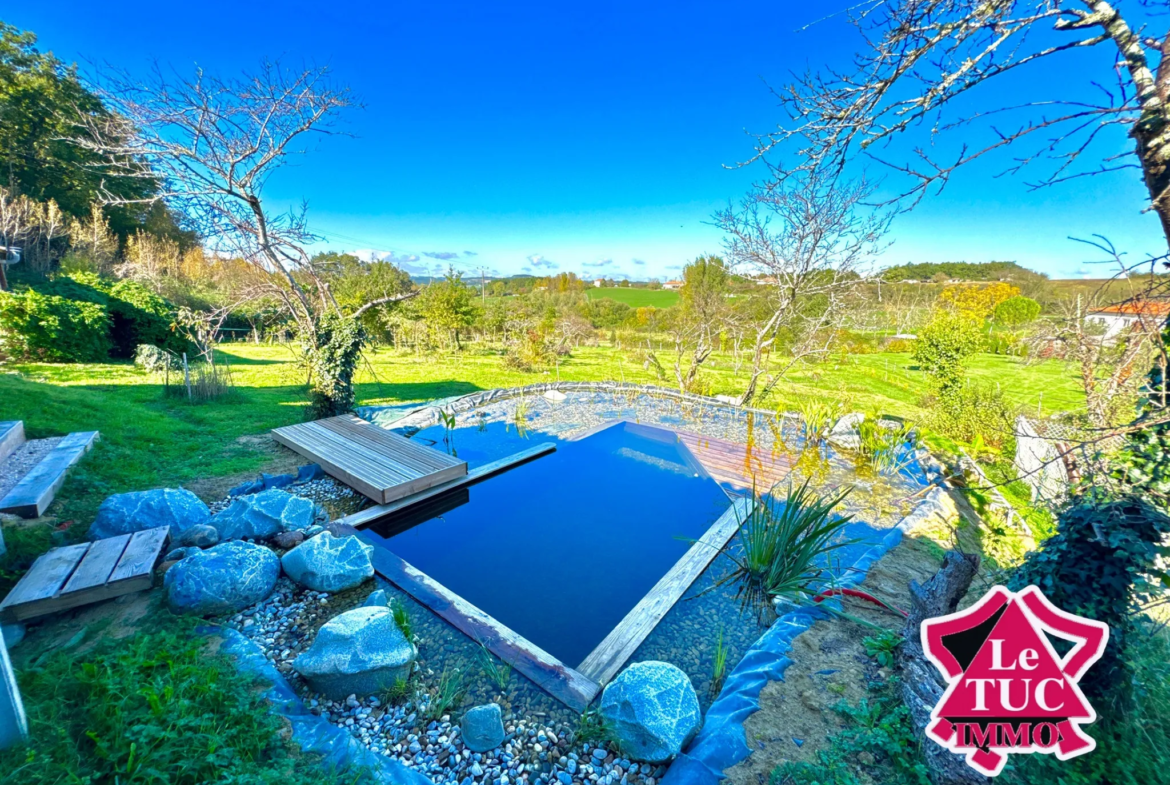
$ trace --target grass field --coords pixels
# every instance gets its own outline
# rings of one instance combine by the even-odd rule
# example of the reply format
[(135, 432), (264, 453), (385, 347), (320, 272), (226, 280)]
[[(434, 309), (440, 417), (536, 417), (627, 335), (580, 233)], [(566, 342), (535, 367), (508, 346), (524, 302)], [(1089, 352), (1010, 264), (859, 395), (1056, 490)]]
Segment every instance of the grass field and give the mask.
[(634, 308), (643, 307), (668, 308), (676, 304), (680, 298), (678, 292), (663, 289), (657, 290), (615, 287), (611, 288), (589, 288), (585, 291), (590, 299), (609, 298), (626, 304)]
[[(50, 514), (87, 526), (101, 500), (110, 493), (186, 484), (206, 478), (237, 476), (266, 469), (272, 454), (264, 439), (249, 438), (305, 418), (305, 377), (289, 346), (225, 345), (222, 355), (231, 365), (236, 392), (230, 399), (200, 405), (163, 397), (162, 379), (137, 370), (130, 364), (55, 365), (31, 364), (10, 366), (0, 377), (0, 400), (4, 401), (3, 418), (24, 420), (30, 438), (98, 428), (103, 440), (70, 476)], [(522, 385), (559, 378), (568, 381), (614, 380), (674, 386), (670, 378), (661, 379), (621, 351), (606, 347), (582, 347), (563, 360), (556, 372), (527, 374), (503, 368), (500, 352), (479, 351), (424, 357), (384, 350), (370, 352), (355, 385), (361, 405), (426, 400), (484, 389)], [(913, 419), (922, 415), (918, 402), (926, 388), (924, 376), (912, 367), (908, 354), (849, 355), (836, 361), (798, 367), (778, 388), (768, 407), (789, 408), (810, 397), (838, 398), (854, 408), (883, 411)], [(1007, 398), (1032, 413), (1039, 407), (1045, 413), (1083, 408), (1083, 399), (1072, 371), (1056, 361), (1030, 367), (1015, 358), (982, 354), (971, 362), (972, 377), (1002, 385)], [(717, 354), (704, 372), (713, 394), (736, 394), (744, 388), (748, 367), (740, 366), (738, 374), (731, 356)], [(674, 359), (664, 350), (658, 356), (668, 370)]]

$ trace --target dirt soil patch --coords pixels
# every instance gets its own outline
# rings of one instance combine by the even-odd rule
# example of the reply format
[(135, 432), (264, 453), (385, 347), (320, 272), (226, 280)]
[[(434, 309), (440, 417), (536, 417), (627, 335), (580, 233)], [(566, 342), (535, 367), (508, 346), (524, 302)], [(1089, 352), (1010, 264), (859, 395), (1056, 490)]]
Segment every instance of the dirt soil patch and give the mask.
[(308, 459), (281, 445), (274, 441), (268, 433), (242, 436), (235, 441), (265, 456), (265, 461), (258, 471), (245, 472), (222, 476), (202, 478), (188, 483), (184, 486), (207, 503), (218, 501), (226, 497), (230, 489), (243, 483), (256, 479), (260, 473), (274, 474), (284, 474), (295, 473), (299, 467), (311, 463)]
[[(732, 785), (767, 785), (771, 772), (783, 762), (815, 761), (817, 751), (828, 747), (828, 738), (842, 727), (842, 720), (832, 708), (842, 701), (854, 706), (867, 695), (868, 682), (891, 675), (883, 668), (879, 668), (867, 655), (862, 641), (875, 633), (867, 627), (841, 618), (820, 621), (795, 639), (789, 656), (793, 661), (781, 681), (770, 681), (761, 692), (760, 709), (745, 722), (746, 739), (752, 753), (748, 759), (725, 772)], [(943, 551), (937, 542), (923, 533), (905, 539), (872, 567), (860, 588), (898, 608), (906, 609), (909, 604), (909, 582), (929, 579), (941, 565)], [(889, 629), (901, 630), (901, 619), (861, 601), (846, 599), (845, 611)]]

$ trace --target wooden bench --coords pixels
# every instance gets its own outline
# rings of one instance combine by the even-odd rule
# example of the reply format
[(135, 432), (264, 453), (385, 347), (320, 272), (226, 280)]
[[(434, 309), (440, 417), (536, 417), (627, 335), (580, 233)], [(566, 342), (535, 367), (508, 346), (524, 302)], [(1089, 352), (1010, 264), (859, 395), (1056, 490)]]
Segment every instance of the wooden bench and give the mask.
[(273, 438), (279, 443), (318, 463), (326, 473), (356, 490), (379, 504), (385, 504), (467, 475), (466, 462), (377, 426), (351, 414), (274, 429)]
[(164, 526), (86, 543), (56, 548), (40, 556), (0, 605), (0, 622), (16, 622), (152, 588), (153, 572), (169, 539), (169, 527)]
[(67, 435), (0, 500), (0, 512), (18, 515), (25, 518), (39, 517), (50, 504), (63, 483), (68, 472), (93, 446), (100, 437), (99, 431), (72, 433)]

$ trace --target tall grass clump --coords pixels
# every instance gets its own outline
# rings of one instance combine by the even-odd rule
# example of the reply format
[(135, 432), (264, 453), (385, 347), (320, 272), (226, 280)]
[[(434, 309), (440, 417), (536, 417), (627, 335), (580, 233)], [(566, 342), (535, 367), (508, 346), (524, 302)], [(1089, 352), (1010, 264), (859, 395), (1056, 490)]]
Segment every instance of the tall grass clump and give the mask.
[(808, 396), (801, 399), (796, 408), (802, 419), (806, 444), (818, 444), (824, 441), (836, 421), (839, 405), (831, 404), (820, 398), (812, 396)]
[(440, 676), (437, 685), (430, 690), (430, 700), (424, 713), (429, 720), (437, 721), (454, 709), (458, 708), (466, 695), (466, 689), (462, 675), (457, 671), (444, 670)]
[(821, 496), (810, 490), (808, 480), (798, 487), (790, 485), (784, 499), (777, 498), (775, 491), (757, 497), (750, 514), (740, 524), (737, 540), (739, 549), (723, 550), (735, 564), (731, 573), (716, 584), (739, 583), (738, 595), (744, 603), (765, 602), (774, 597), (797, 597), (810, 591), (812, 585), (828, 573), (828, 553), (854, 542), (838, 536), (853, 515), (839, 516), (833, 512), (849, 493)]

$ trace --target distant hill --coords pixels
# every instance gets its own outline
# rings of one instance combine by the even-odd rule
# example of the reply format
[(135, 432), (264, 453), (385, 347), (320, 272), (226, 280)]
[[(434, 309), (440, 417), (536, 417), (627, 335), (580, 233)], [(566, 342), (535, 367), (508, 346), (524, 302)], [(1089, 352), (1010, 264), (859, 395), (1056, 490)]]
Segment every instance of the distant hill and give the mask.
[(1014, 262), (992, 262), (980, 263), (958, 262), (942, 262), (940, 263), (915, 263), (887, 268), (881, 277), (888, 282), (949, 280), (968, 281), (1010, 281), (1018, 283), (1035, 282), (1048, 279), (1047, 275), (1023, 267)]

